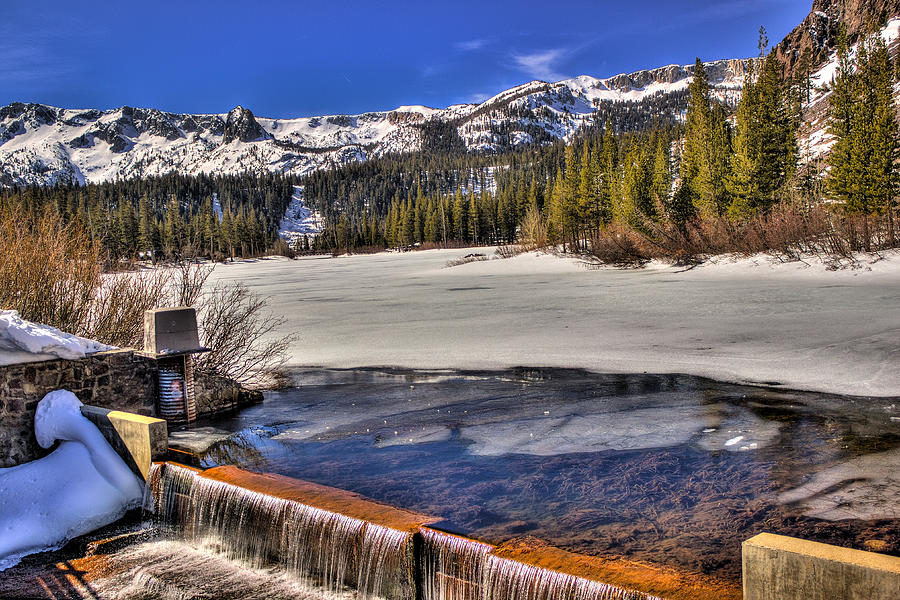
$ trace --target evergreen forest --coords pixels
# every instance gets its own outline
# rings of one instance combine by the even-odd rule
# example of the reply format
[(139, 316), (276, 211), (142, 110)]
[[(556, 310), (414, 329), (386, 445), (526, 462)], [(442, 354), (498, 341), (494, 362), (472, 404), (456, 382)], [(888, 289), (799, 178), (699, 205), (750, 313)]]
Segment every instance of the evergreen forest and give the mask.
[[(488, 154), (466, 151), (454, 127), (432, 122), (422, 151), (388, 156), (314, 172), (303, 177), (264, 173), (225, 177), (172, 175), (78, 186), (8, 188), (0, 190), (0, 202), (6, 210), (55, 214), (62, 222), (79, 226), (102, 247), (110, 263), (141, 258), (159, 260), (190, 255), (221, 259), (275, 252), (361, 252), (392, 248), (515, 244), (521, 248), (549, 247), (590, 254), (610, 263), (639, 263), (656, 257), (683, 261), (720, 252), (824, 252), (833, 256), (897, 246), (896, 213), (898, 134), (893, 88), (899, 69), (878, 34), (863, 38), (852, 53), (845, 33), (838, 36), (838, 66), (829, 88), (827, 129), (835, 140), (824, 164), (801, 143), (802, 103), (811, 94), (810, 69), (801, 68), (788, 80), (761, 28), (759, 58), (752, 61), (739, 101), (728, 105), (715, 95), (698, 58), (683, 117), (665, 105), (639, 119), (631, 106), (605, 112), (606, 120), (566, 141), (545, 140)], [(278, 227), (298, 185), (306, 204), (322, 215), (324, 230), (313, 239), (303, 238), (292, 249), (278, 237)]]

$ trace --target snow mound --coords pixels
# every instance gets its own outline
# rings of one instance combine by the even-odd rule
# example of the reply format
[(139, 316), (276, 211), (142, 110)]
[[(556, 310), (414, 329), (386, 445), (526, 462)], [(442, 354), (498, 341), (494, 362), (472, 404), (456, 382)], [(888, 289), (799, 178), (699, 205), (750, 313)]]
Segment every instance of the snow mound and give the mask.
[(0, 366), (26, 362), (32, 362), (57, 358), (70, 359), (78, 359), (90, 354), (115, 348), (98, 342), (63, 332), (56, 328), (22, 319), (16, 310), (1, 310), (0, 315)]
[(35, 434), (40, 445), (46, 449), (59, 439), (60, 444), (52, 453), (41, 459), (13, 467), (0, 469), (0, 570), (14, 566), (24, 555), (60, 547), (73, 538), (87, 533), (121, 518), (128, 509), (140, 506), (143, 494), (142, 482), (116, 453), (99, 431), (80, 411), (81, 403), (70, 391), (49, 392), (39, 403), (35, 418)]

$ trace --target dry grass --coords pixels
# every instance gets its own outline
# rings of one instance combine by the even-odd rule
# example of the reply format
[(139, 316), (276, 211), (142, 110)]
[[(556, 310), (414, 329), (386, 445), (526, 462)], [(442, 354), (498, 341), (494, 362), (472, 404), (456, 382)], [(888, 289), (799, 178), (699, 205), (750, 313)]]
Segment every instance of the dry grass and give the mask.
[(102, 264), (99, 246), (91, 242), (81, 229), (64, 226), (50, 213), (36, 219), (24, 217), (24, 212), (6, 206), (0, 213), (0, 308), (17, 310), (23, 318), (52, 325), (66, 331), (84, 335), (90, 323), (85, 317), (92, 309), (95, 293), (102, 281)]
[(682, 228), (648, 221), (642, 224), (641, 231), (613, 226), (600, 231), (591, 238), (589, 254), (610, 265), (635, 266), (655, 258), (681, 264), (697, 263), (710, 256), (724, 254), (750, 255), (764, 253), (782, 261), (798, 260), (802, 256), (817, 256), (832, 264), (852, 262), (855, 253), (861, 251), (879, 251), (897, 246), (898, 235), (894, 219), (889, 215), (863, 217), (842, 215), (822, 206), (804, 207), (786, 204), (777, 207), (768, 213), (742, 221), (733, 221), (723, 218), (690, 221)]

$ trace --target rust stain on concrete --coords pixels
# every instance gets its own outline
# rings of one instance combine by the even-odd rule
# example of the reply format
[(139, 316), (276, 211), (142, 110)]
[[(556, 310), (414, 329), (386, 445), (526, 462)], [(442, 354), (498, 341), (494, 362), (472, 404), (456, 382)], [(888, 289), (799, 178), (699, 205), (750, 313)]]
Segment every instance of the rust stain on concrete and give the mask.
[(243, 470), (233, 466), (222, 466), (203, 471), (199, 476), (238, 486), (249, 490), (287, 500), (295, 501), (311, 506), (409, 533), (415, 532), (420, 526), (437, 522), (443, 519), (395, 507), (366, 497), (356, 493), (275, 474), (259, 474)]

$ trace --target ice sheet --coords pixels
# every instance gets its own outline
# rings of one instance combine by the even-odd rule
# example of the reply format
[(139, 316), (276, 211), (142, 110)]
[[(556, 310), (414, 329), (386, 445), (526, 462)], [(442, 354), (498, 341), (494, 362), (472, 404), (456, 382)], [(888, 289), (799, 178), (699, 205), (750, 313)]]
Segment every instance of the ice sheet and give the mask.
[(819, 261), (779, 263), (765, 256), (733, 261), (723, 259), (691, 269), (655, 264), (640, 270), (591, 269), (578, 260), (530, 253), (509, 260), (489, 260), (447, 268), (447, 261), (472, 253), (472, 248), (343, 257), (238, 262), (215, 269), (214, 279), (244, 281), (253, 291), (270, 296), (273, 311), (287, 319), (285, 331), (300, 333), (290, 352), (294, 366), (500, 369), (519, 365), (575, 367), (607, 372), (689, 373), (731, 382), (756, 383), (845, 394), (891, 396), (900, 394), (900, 344), (900, 256), (895, 254), (874, 262), (864, 259), (860, 268), (832, 271)]

